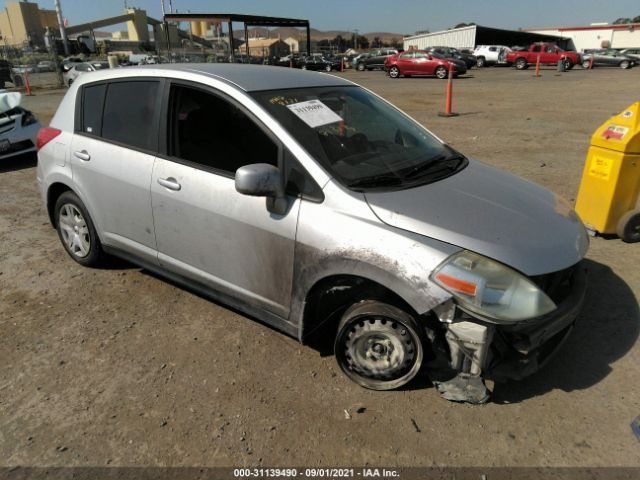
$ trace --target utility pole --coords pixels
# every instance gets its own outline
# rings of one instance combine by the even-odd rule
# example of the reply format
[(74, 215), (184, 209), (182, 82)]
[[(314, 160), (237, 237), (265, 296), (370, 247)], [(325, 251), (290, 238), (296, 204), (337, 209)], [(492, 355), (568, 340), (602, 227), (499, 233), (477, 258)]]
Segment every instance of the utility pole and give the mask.
[(65, 27), (61, 8), (60, 4), (60, 0), (55, 0), (55, 7), (57, 15), (58, 22), (63, 43), (65, 55), (68, 56), (70, 55), (70, 52), (68, 40)]
[(55, 42), (55, 38), (51, 29), (47, 25), (45, 33), (45, 42), (55, 66), (59, 86), (64, 86), (64, 82), (62, 70), (57, 55)]

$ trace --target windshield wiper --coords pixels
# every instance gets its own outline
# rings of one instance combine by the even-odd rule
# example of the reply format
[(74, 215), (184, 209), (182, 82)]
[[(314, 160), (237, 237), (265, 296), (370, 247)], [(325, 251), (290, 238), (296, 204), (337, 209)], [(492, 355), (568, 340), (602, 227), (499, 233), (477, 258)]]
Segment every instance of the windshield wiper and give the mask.
[(375, 176), (365, 177), (354, 181), (348, 184), (348, 187), (353, 188), (362, 187), (360, 188), (382, 187), (387, 186), (400, 185), (403, 183), (403, 179), (399, 177), (395, 176), (387, 175), (381, 175)]
[(416, 167), (403, 177), (406, 179), (413, 179), (424, 173), (428, 173), (431, 174), (443, 171), (455, 171), (465, 159), (463, 155), (455, 153), (448, 156), (436, 157)]

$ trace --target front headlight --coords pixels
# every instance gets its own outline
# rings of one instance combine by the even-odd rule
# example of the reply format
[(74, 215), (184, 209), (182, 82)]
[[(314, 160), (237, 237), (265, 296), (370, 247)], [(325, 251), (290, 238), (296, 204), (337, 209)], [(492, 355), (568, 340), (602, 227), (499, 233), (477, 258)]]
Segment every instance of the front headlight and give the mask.
[(453, 295), (461, 307), (496, 321), (517, 321), (544, 315), (556, 309), (555, 303), (529, 279), (509, 267), (490, 259), (469, 251), (461, 251), (451, 256), (438, 267), (431, 276), (432, 280)]

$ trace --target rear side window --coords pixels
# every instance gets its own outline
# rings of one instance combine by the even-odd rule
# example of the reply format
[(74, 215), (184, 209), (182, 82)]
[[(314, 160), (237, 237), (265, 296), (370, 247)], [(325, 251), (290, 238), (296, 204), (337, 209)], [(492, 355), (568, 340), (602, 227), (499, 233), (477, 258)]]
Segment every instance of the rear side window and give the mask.
[(102, 124), (102, 137), (107, 140), (146, 150), (155, 150), (156, 141), (153, 137), (153, 124), (152, 120), (154, 115), (156, 102), (159, 92), (159, 82), (151, 81), (132, 81), (128, 82), (117, 82), (109, 84), (106, 95)]
[(104, 103), (104, 99), (106, 91), (106, 84), (99, 84), (101, 85), (88, 86), (83, 89), (82, 116), (82, 132), (93, 135), (100, 136), (101, 134), (102, 120), (102, 112)]

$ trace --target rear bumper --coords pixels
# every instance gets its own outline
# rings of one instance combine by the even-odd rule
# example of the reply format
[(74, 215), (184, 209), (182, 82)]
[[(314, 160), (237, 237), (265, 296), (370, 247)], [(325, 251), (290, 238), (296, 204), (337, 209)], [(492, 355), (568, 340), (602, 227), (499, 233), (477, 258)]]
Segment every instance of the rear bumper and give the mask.
[(579, 264), (575, 269), (573, 273), (571, 292), (558, 307), (555, 311), (545, 316), (511, 325), (504, 325), (496, 326), (492, 343), (484, 372), (485, 377), (498, 381), (519, 380), (534, 373), (547, 363), (558, 350), (570, 333), (583, 306), (587, 283), (587, 277), (586, 270)]
[(41, 127), (40, 122), (24, 127), (18, 126), (13, 131), (9, 132), (5, 135), (0, 136), (0, 142), (3, 142), (2, 147), (0, 149), (0, 159), (3, 159), (27, 153), (36, 151), (36, 139), (38, 131)]

